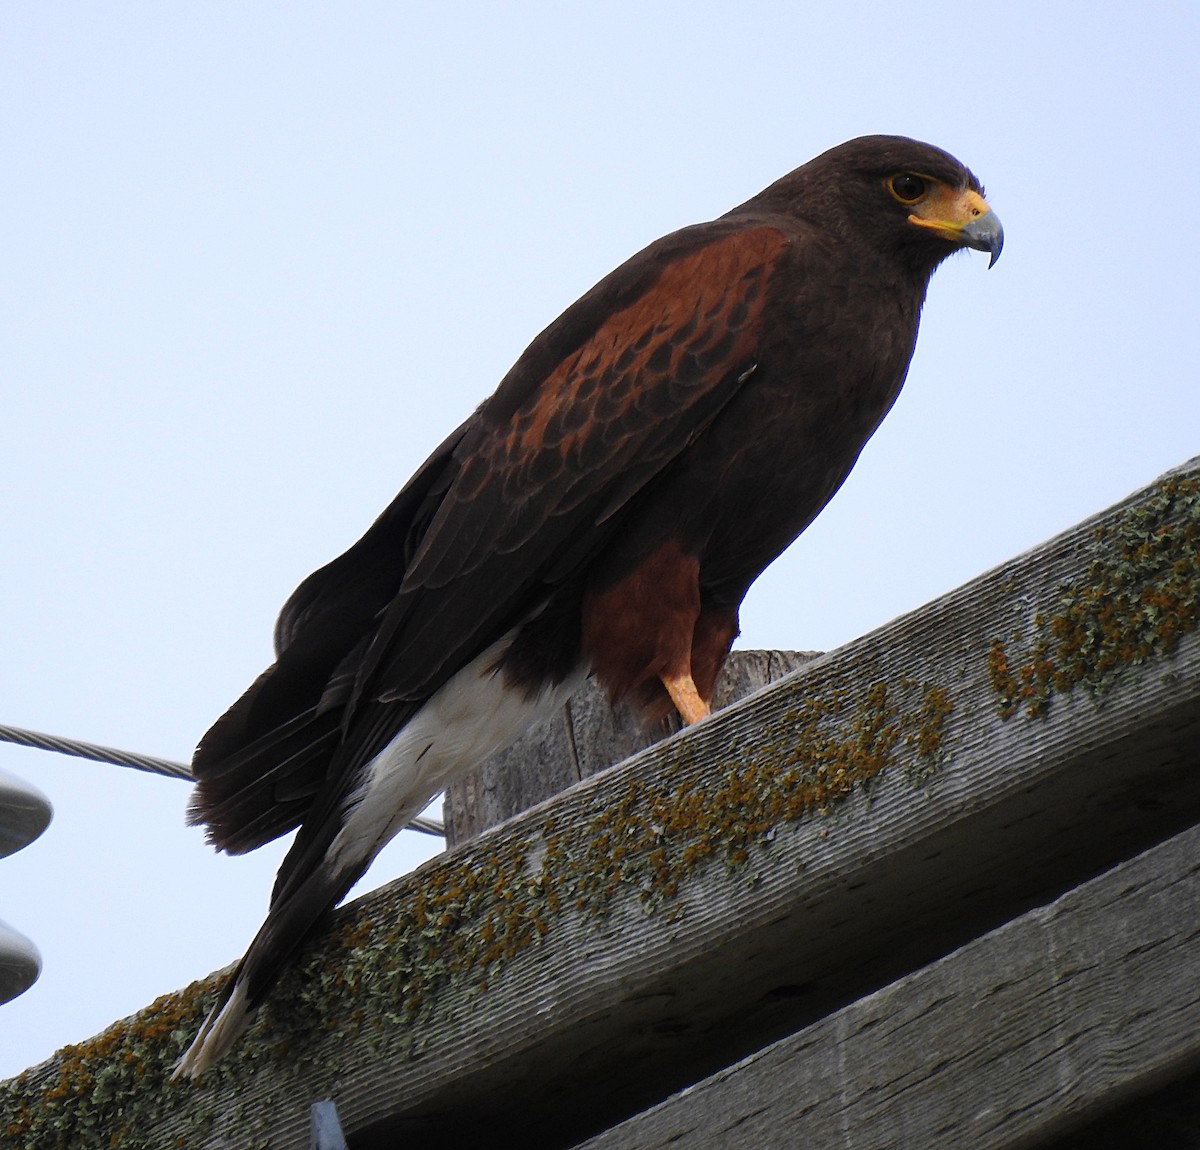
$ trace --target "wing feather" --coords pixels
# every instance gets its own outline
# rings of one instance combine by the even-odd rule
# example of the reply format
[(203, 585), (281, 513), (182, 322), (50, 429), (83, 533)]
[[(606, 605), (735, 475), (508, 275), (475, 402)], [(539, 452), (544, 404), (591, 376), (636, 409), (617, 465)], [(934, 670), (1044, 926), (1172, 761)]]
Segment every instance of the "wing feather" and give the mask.
[(764, 226), (726, 232), (665, 263), (647, 291), (606, 317), (585, 341), (513, 403), (510, 393), (523, 383), (521, 361), (481, 411), (479, 431), (461, 444), (467, 483), (451, 483), (383, 620), (371, 652), (360, 669), (358, 696), (426, 698), (443, 679), (544, 597), (549, 582), (567, 578), (603, 546), (614, 515), (677, 458), (734, 395), (757, 356), (766, 283), (787, 241), (775, 228)]

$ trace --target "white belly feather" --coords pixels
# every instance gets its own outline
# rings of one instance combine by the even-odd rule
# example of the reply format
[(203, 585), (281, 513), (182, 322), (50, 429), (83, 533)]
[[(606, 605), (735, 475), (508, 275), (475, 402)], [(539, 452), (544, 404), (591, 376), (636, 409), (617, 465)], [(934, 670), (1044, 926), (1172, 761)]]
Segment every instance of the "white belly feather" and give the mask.
[(341, 859), (356, 860), (373, 856), (437, 794), (459, 774), (513, 743), (528, 727), (554, 713), (584, 681), (588, 670), (582, 666), (560, 684), (544, 688), (531, 700), (521, 688), (513, 686), (495, 665), (513, 638), (511, 631), (449, 679), (364, 770), (363, 782), (349, 800), (345, 822), (330, 848), (329, 859), (336, 866)]

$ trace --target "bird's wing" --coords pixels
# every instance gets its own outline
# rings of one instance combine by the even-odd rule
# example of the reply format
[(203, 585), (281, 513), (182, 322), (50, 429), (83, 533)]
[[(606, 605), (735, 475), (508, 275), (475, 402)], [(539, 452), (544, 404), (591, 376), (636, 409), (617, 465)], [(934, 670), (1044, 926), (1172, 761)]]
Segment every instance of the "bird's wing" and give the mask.
[[(724, 221), (683, 230), (652, 245), (597, 285), (534, 341), (490, 399), (439, 449), (360, 543), (301, 585), (281, 616), (279, 660), (206, 736), (197, 755), (198, 795), (192, 818), (209, 823), (213, 841), (246, 850), (313, 815), (327, 818), (354, 771), (381, 750), (423, 702), (451, 675), (537, 606), (554, 582), (575, 573), (602, 546), (624, 507), (704, 429), (736, 391), (757, 356), (768, 280), (788, 240), (775, 226)], [(273, 815), (274, 795), (290, 804)]]
[(692, 246), (663, 256), (653, 246), (641, 258), (654, 273), (642, 290), (625, 301), (617, 290), (631, 270), (642, 271), (636, 259), (599, 285), (563, 317), (570, 325), (576, 307), (586, 311), (588, 335), (542, 372), (542, 349), (536, 341), (478, 414), (478, 421), (456, 449), (460, 468), (430, 522), (358, 672), (358, 697), (399, 700), (425, 699), (454, 671), (536, 604), (546, 588), (578, 571), (603, 543), (622, 509), (698, 436), (736, 392), (758, 355), (768, 280), (788, 240), (773, 226), (690, 229)]
[[(465, 431), (465, 423), (439, 447), (364, 535), (348, 551), (303, 580), (282, 610), (275, 629), (276, 660), (205, 734), (191, 764), (198, 783), (190, 810), (190, 822), (207, 824), (210, 842), (231, 853), (245, 853), (298, 826), (326, 782), (330, 760), (341, 736), (341, 713), (334, 704), (339, 690), (339, 668), (362, 653), (380, 617), (398, 590), (422, 523), (443, 493), (454, 449)], [(340, 692), (346, 695), (352, 674)]]

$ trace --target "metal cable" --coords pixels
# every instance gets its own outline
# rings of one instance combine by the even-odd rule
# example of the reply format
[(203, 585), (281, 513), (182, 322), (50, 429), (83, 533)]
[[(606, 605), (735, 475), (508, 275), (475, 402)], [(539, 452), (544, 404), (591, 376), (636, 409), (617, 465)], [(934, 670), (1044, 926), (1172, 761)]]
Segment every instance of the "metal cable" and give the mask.
[[(192, 772), (186, 764), (137, 753), (127, 752), (107, 747), (0, 724), (0, 741), (136, 769), (186, 781), (193, 781)], [(418, 816), (409, 823), (407, 828), (438, 837), (445, 837), (444, 826), (441, 821), (425, 816)]]
[(96, 761), (125, 766), (152, 773), (164, 775), (188, 781), (193, 780), (190, 768), (184, 764), (88, 743), (58, 737), (15, 727), (0, 726), (0, 740)]

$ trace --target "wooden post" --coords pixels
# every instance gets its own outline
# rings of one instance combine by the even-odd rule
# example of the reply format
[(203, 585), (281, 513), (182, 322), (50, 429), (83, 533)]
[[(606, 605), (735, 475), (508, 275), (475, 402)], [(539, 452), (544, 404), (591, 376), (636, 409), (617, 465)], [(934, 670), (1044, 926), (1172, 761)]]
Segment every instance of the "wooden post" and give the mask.
[[(611, 706), (598, 686), (590, 681), (556, 715), (533, 728), (512, 747), (489, 758), (450, 787), (445, 795), (444, 816), (448, 848), (471, 840), (488, 829), (648, 747), (681, 728), (676, 716), (648, 726), (628, 705)], [(815, 652), (745, 650), (732, 652), (714, 694), (714, 710), (719, 710), (795, 670), (820, 655)]]

